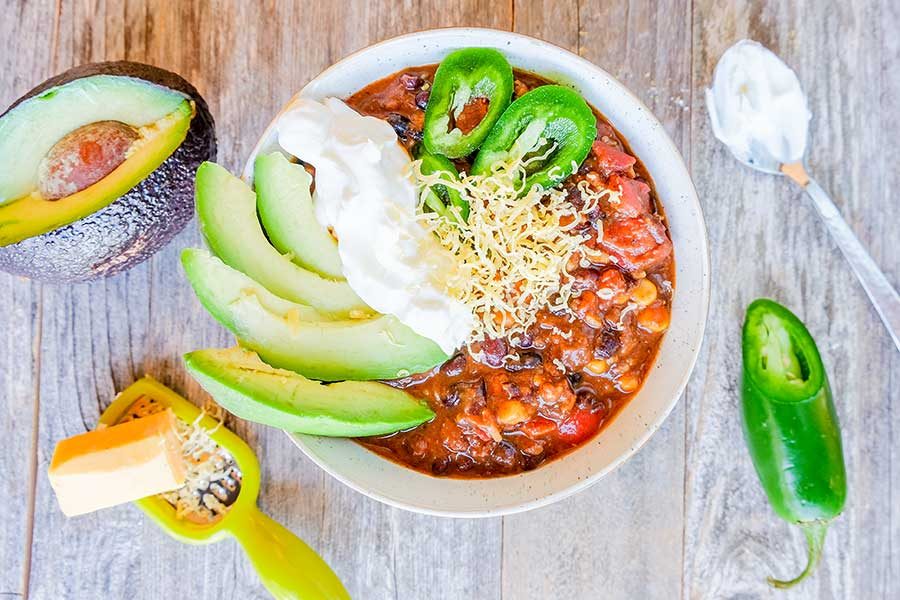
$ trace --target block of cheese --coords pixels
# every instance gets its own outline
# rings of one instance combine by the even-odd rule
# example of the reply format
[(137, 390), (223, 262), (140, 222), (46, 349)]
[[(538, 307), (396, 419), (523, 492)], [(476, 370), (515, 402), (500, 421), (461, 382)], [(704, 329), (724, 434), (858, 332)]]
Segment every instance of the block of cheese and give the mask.
[(57, 444), (49, 469), (49, 478), (61, 509), (68, 516), (75, 516), (175, 489), (183, 485), (186, 472), (181, 441), (177, 432), (177, 417), (168, 409), (149, 416), (62, 440)]

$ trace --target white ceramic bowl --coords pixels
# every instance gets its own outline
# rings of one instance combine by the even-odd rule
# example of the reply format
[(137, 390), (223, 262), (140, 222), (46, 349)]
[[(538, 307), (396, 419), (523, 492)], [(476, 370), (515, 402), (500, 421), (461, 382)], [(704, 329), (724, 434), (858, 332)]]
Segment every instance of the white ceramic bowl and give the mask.
[[(409, 66), (438, 63), (450, 51), (463, 47), (492, 47), (501, 50), (513, 66), (572, 87), (598, 108), (625, 138), (652, 176), (667, 216), (674, 245), (677, 272), (671, 322), (655, 364), (640, 392), (596, 438), (565, 456), (530, 472), (505, 477), (472, 480), (431, 477), (388, 461), (349, 440), (290, 434), (299, 448), (320, 467), (351, 488), (387, 504), (422, 513), (456, 517), (498, 516), (543, 506), (588, 487), (634, 454), (660, 426), (680, 398), (699, 352), (706, 322), (709, 297), (709, 264), (707, 235), (699, 203), (685, 163), (661, 124), (639, 100), (604, 70), (568, 51), (539, 40), (507, 32), (487, 29), (453, 28), (409, 34), (370, 46), (336, 63), (307, 84), (295, 97), (346, 97), (370, 83)], [(255, 154), (277, 148), (274, 127), (269, 125), (244, 168), (244, 178), (250, 181)]]

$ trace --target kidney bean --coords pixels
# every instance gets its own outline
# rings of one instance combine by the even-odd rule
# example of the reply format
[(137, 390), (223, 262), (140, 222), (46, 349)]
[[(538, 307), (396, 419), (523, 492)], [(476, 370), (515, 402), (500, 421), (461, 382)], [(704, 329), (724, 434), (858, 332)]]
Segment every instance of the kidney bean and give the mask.
[(406, 90), (412, 91), (420, 88), (424, 82), (423, 78), (417, 74), (409, 73), (404, 73), (400, 75), (399, 80)]
[(594, 356), (598, 358), (608, 359), (616, 353), (620, 345), (620, 336), (619, 331), (609, 328), (603, 330), (597, 342), (594, 347)]
[(423, 90), (417, 93), (415, 97), (415, 102), (416, 106), (420, 109), (425, 110), (430, 96), (430, 92)]
[(462, 353), (458, 353), (442, 365), (440, 369), (441, 373), (447, 376), (452, 377), (459, 375), (465, 369), (466, 363), (466, 358)]
[(506, 356), (508, 352), (508, 345), (504, 339), (493, 339), (482, 342), (480, 348), (481, 357), (481, 362), (489, 366), (497, 368), (503, 366), (503, 360)]

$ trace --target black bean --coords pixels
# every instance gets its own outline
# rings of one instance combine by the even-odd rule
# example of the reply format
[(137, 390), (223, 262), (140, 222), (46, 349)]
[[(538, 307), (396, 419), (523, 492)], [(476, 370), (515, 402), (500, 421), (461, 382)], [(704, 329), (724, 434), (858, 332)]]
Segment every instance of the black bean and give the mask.
[(476, 464), (473, 458), (465, 454), (458, 454), (455, 458), (455, 462), (458, 470), (462, 472), (467, 471), (472, 468)]
[(576, 406), (581, 409), (590, 409), (594, 404), (596, 399), (596, 395), (589, 391), (583, 390), (577, 393), (576, 398)]
[(576, 395), (576, 406), (580, 409), (589, 411), (595, 414), (605, 412), (609, 409), (609, 404), (608, 400), (597, 395), (594, 391), (582, 388)]
[(460, 397), (458, 390), (451, 388), (447, 394), (441, 397), (441, 401), (444, 406), (450, 408), (455, 406), (459, 403)]
[(450, 457), (442, 457), (435, 460), (432, 464), (431, 469), (433, 474), (439, 475), (445, 473), (450, 466), (451, 462)]
[(531, 369), (536, 368), (542, 365), (542, 358), (540, 354), (536, 352), (520, 352), (517, 360), (515, 359), (508, 361), (505, 366), (505, 369), (512, 372), (517, 372), (526, 369)]
[(577, 392), (580, 385), (584, 377), (579, 373), (572, 372), (566, 374), (566, 378), (572, 391)]
[(459, 382), (451, 385), (449, 389), (451, 396), (455, 395), (456, 399), (453, 405), (461, 403), (469, 414), (478, 414), (486, 407), (485, 390), (485, 386), (482, 380), (477, 382)]
[(422, 136), (421, 132), (413, 128), (409, 119), (403, 115), (396, 113), (390, 113), (387, 117), (387, 121), (393, 128), (401, 140), (420, 140)]
[(594, 348), (594, 355), (598, 358), (608, 359), (614, 355), (618, 349), (620, 344), (620, 337), (618, 331), (607, 327), (601, 334), (597, 343)]
[(512, 467), (517, 459), (518, 451), (514, 445), (507, 441), (502, 441), (496, 445), (492, 451), (492, 457), (494, 461), (506, 467)]
[(529, 348), (533, 347), (534, 343), (534, 336), (530, 332), (526, 332), (521, 334), (517, 342), (516, 347), (521, 348)]
[(532, 455), (522, 454), (522, 467), (524, 471), (529, 471), (534, 469), (540, 465), (545, 459), (544, 454)]

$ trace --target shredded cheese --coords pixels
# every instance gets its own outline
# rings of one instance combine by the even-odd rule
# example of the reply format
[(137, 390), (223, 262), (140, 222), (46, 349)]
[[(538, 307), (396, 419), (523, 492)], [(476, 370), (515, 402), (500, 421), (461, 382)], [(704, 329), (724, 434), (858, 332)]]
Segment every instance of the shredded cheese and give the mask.
[[(212, 522), (224, 515), (240, 489), (241, 473), (232, 455), (209, 436), (222, 426), (223, 408), (210, 402), (192, 424), (177, 419), (177, 432), (182, 442), (182, 452), (186, 466), (186, 476), (184, 486), (159, 495), (175, 508), (176, 517), (202, 524)], [(145, 417), (165, 409), (163, 404), (148, 396), (141, 396), (129, 408), (125, 416), (118, 422), (125, 422)], [(218, 422), (213, 429), (207, 430), (200, 423), (206, 414), (211, 414)]]
[[(526, 191), (524, 186), (531, 163), (545, 160), (553, 150), (552, 145), (544, 154), (528, 158), (515, 158), (493, 165), (490, 175), (461, 174), (459, 181), (448, 181), (441, 172), (422, 174), (420, 160), (412, 163), (412, 174), (420, 188), (420, 219), (456, 259), (458, 269), (446, 274), (444, 283), (448, 294), (465, 304), (474, 316), (475, 328), (466, 344), (497, 338), (516, 339), (535, 323), (538, 312), (543, 308), (575, 318), (568, 305), (574, 280), (568, 269), (569, 264), (589, 236), (573, 231), (594, 211), (601, 199), (618, 200), (621, 191), (605, 189), (594, 190), (585, 179), (576, 185), (584, 204), (580, 210), (572, 203), (562, 185), (546, 190), (537, 185)], [(448, 208), (458, 218), (454, 220), (421, 209), (432, 185), (442, 185), (456, 190), (469, 205), (469, 219), (463, 223), (457, 206)], [(543, 139), (538, 147), (546, 147)]]
[(224, 515), (239, 490), (240, 482), (240, 473), (231, 454), (213, 441), (209, 435), (223, 425), (220, 420), (213, 430), (206, 430), (199, 424), (205, 412), (190, 424), (179, 421), (179, 434), (182, 440), (182, 453), (185, 459), (187, 469), (185, 485), (173, 491), (161, 494), (164, 499), (174, 506), (177, 518), (202, 523), (208, 523)]

